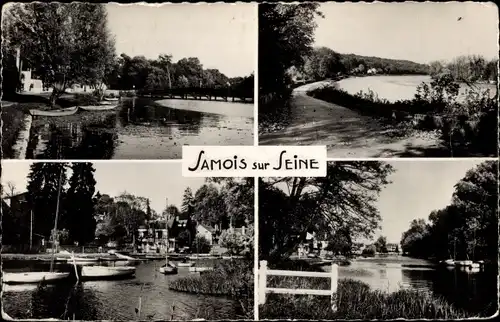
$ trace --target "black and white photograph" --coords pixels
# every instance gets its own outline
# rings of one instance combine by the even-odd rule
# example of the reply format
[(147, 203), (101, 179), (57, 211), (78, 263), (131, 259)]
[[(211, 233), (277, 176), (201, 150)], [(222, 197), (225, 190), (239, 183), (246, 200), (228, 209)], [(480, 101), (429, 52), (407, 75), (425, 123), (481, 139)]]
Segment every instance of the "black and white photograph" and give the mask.
[(253, 3), (154, 4), (140, 3), (132, 4), (80, 2), (58, 3), (7, 3), (2, 9), (2, 87), (3, 157), (11, 159), (93, 159), (180, 159), (182, 145), (254, 145), (254, 70), (256, 66), (257, 36), (257, 8)]
[(498, 161), (469, 159), (437, 160), (361, 161), (342, 161), (328, 162), (327, 177), (301, 177), (261, 178), (258, 189), (259, 219), (258, 239), (259, 263), (258, 283), (259, 319), (333, 320), (454, 319), (490, 317), (498, 311)]
[(492, 2), (396, 2), (392, 3), (334, 2), (305, 2), (292, 4), (282, 3), (259, 4), (259, 99), (259, 145), (327, 145), (329, 158), (449, 157), (494, 157), (498, 155), (498, 26), (498, 7)]
[(254, 319), (254, 178), (186, 178), (181, 175), (181, 164), (177, 162), (154, 163), (105, 161), (89, 162), (34, 162), (26, 160), (2, 161), (2, 319), (89, 320), (219, 320)]

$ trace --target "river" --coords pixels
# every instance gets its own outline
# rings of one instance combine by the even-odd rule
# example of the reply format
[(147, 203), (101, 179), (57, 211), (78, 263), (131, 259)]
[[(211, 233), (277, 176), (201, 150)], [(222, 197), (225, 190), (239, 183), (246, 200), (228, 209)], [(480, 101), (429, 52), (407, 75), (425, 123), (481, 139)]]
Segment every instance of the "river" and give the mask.
[(368, 284), (373, 289), (388, 292), (393, 292), (401, 289), (414, 289), (431, 293), (444, 298), (449, 302), (474, 314), (485, 316), (492, 316), (497, 310), (497, 270), (474, 273), (468, 273), (453, 269), (437, 268), (429, 261), (393, 255), (386, 257), (360, 258), (352, 261), (351, 266), (339, 266), (339, 279), (347, 278), (361, 281)]
[(156, 101), (146, 98), (124, 98), (114, 111), (91, 112), (81, 111), (74, 115), (65, 117), (36, 117), (33, 122), (27, 153), (27, 159), (181, 159), (182, 145), (253, 145), (253, 104), (236, 103), (219, 101), (187, 100), (176, 99)]
[[(431, 77), (427, 75), (403, 75), (399, 76), (389, 75), (375, 75), (377, 76), (355, 77), (351, 77), (338, 81), (337, 83), (340, 89), (342, 89), (351, 94), (355, 94), (362, 90), (366, 94), (370, 89), (377, 94), (380, 99), (386, 99), (392, 102), (399, 100), (412, 99), (416, 93), (417, 87), (419, 85), (423, 82), (430, 84), (431, 80)], [(490, 95), (493, 96), (496, 92), (496, 85), (490, 84), (476, 84), (481, 89), (490, 89)], [(468, 88), (464, 83), (460, 85), (459, 100), (464, 99)]]
[[(34, 319), (47, 318), (63, 318), (64, 314), (68, 318), (72, 319), (74, 314), (75, 320), (138, 320), (135, 310), (139, 304), (139, 298), (142, 294), (141, 305), (141, 316), (143, 320), (151, 319), (156, 320), (188, 320), (198, 317), (200, 312), (207, 312), (211, 319), (218, 320), (234, 318), (239, 314), (237, 304), (228, 298), (222, 297), (206, 296), (172, 291), (168, 289), (169, 282), (195, 273), (189, 273), (188, 268), (179, 268), (178, 275), (164, 275), (157, 272), (163, 261), (149, 261), (138, 264), (135, 277), (130, 279), (109, 281), (85, 281), (76, 286), (71, 282), (37, 287), (37, 285), (7, 285), (3, 291), (2, 303), (5, 312), (14, 318)], [(47, 269), (47, 264), (42, 264), (32, 261), (5, 261), (2, 268), (6, 271), (22, 271)], [(73, 268), (59, 264), (55, 269), (65, 271)]]

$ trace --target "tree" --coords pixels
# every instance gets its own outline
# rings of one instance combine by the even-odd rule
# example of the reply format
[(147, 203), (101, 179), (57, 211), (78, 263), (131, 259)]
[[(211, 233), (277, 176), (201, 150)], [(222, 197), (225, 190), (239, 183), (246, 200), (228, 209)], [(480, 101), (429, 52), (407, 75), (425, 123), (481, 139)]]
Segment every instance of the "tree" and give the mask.
[(65, 225), (69, 232), (69, 239), (74, 242), (78, 242), (78, 244), (83, 245), (94, 240), (96, 227), (96, 222), (94, 216), (95, 206), (93, 197), (95, 192), (95, 186), (96, 182), (94, 176), (95, 169), (93, 167), (92, 163), (86, 162), (78, 162), (71, 165), (72, 174), (69, 183), (69, 188), (66, 195), (65, 209), (66, 213), (65, 218)]
[(34, 71), (41, 76), (45, 84), (53, 87), (50, 103), (53, 107), (57, 99), (64, 91), (68, 85), (77, 82), (87, 82), (94, 85), (103, 81), (110, 59), (114, 53), (114, 43), (107, 32), (107, 20), (105, 8), (102, 4), (80, 3), (35, 3), (15, 4), (9, 7), (4, 17), (6, 22), (4, 34), (5, 46), (12, 48), (20, 48), (23, 58)]
[(362, 255), (365, 256), (374, 256), (376, 253), (376, 249), (375, 245), (367, 245), (362, 251)]
[(193, 247), (192, 252), (200, 253), (205, 254), (210, 253), (211, 249), (211, 245), (209, 240), (203, 236), (201, 235), (196, 235), (196, 236), (192, 244)]
[(220, 237), (220, 245), (228, 250), (230, 255), (239, 255), (245, 250), (246, 244), (246, 240), (245, 235), (237, 231), (225, 230)]
[(387, 241), (385, 236), (380, 236), (374, 244), (376, 248), (376, 251), (380, 253), (386, 253), (388, 252), (387, 247)]
[(314, 31), (316, 27), (315, 17), (322, 14), (318, 11), (319, 3), (284, 4), (266, 3), (259, 5), (258, 9), (259, 21), (259, 75), (260, 97), (274, 92), (279, 95), (284, 95), (288, 81), (286, 75), (286, 70), (292, 66), (299, 68), (303, 65), (305, 56), (312, 50), (312, 46), (314, 39)]
[(336, 255), (341, 254), (345, 256), (350, 256), (352, 253), (354, 245), (351, 236), (349, 227), (342, 227), (335, 232), (331, 237), (328, 242), (326, 249), (328, 251), (332, 251)]
[(8, 181), (6, 185), (7, 185), (7, 190), (6, 195), (9, 197), (11, 197), (15, 195), (16, 193), (16, 186), (14, 182), (10, 181)]
[[(27, 186), (28, 198), (34, 217), (33, 232), (44, 236), (49, 239), (55, 224), (55, 218), (58, 199), (58, 195), (59, 183), (61, 183), (61, 191), (59, 201), (65, 200), (65, 191), (64, 187), (67, 181), (67, 177), (66, 170), (69, 165), (68, 163), (36, 162), (30, 165), (30, 171), (28, 175), (28, 184)], [(66, 213), (59, 209), (60, 215), (58, 225), (66, 220), (64, 217)]]
[(271, 245), (262, 256), (267, 257), (288, 257), (305, 238), (308, 232), (314, 232), (331, 236), (342, 227), (350, 226), (351, 238), (368, 237), (378, 228), (381, 217), (374, 204), (382, 187), (389, 183), (387, 177), (393, 170), (390, 165), (382, 162), (329, 162), (327, 170), (327, 176), (314, 178), (302, 177), (271, 178), (261, 179), (259, 190), (261, 194), (259, 198), (259, 234), (262, 238), (259, 245)]
[(193, 215), (194, 208), (195, 206), (194, 202), (195, 202), (191, 188), (187, 187), (184, 192), (182, 201), (181, 210), (182, 212), (191, 216)]

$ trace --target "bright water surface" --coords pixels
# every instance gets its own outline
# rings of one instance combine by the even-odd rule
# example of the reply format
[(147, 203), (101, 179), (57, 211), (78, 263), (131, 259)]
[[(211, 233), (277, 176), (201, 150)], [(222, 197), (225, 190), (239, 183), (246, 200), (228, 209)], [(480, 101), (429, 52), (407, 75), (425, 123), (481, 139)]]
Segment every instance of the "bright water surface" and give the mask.
[(431, 293), (443, 297), (449, 302), (474, 314), (480, 314), (484, 316), (490, 316), (496, 312), (497, 294), (497, 276), (495, 270), (476, 273), (468, 273), (453, 269), (441, 268), (436, 268), (432, 263), (428, 261), (400, 256), (390, 256), (388, 257), (362, 258), (352, 261), (351, 266), (339, 266), (339, 279), (347, 278), (361, 281), (368, 284), (373, 289), (388, 292), (394, 292), (400, 289), (415, 289)]
[[(386, 99), (393, 102), (398, 100), (413, 99), (417, 89), (417, 86), (424, 82), (430, 84), (431, 80), (431, 77), (427, 75), (405, 75), (401, 76), (383, 75), (376, 76), (356, 77), (350, 77), (337, 82), (339, 88), (344, 90), (351, 94), (355, 94), (362, 90), (364, 93), (368, 93), (370, 89), (377, 94), (380, 99)], [(496, 85), (490, 84), (476, 84), (481, 89), (490, 89), (490, 95), (494, 95), (496, 92)], [(460, 90), (459, 99), (463, 99), (465, 97), (468, 86), (462, 83)]]
[(219, 101), (189, 100), (176, 99), (156, 101), (146, 98), (126, 98), (121, 101), (119, 106), (114, 111), (87, 112), (81, 110), (75, 115), (64, 117), (35, 117), (31, 132), (27, 158), (44, 159), (180, 159), (183, 145), (253, 145), (253, 104), (236, 103)]
[[(107, 281), (85, 281), (76, 286), (71, 282), (48, 285), (41, 288), (36, 285), (7, 285), (3, 291), (2, 303), (5, 312), (14, 318), (35, 319), (51, 317), (55, 318), (72, 319), (74, 314), (76, 320), (138, 320), (135, 310), (139, 304), (139, 297), (142, 296), (141, 305), (141, 316), (143, 320), (149, 319), (158, 320), (186, 320), (196, 318), (200, 312), (206, 312), (214, 319), (221, 319), (236, 318), (240, 313), (237, 304), (228, 298), (222, 297), (206, 296), (172, 291), (168, 289), (169, 282), (179, 278), (198, 273), (189, 273), (188, 268), (179, 268), (179, 273), (175, 275), (164, 275), (157, 272), (163, 261), (148, 261), (138, 265), (135, 277), (130, 279)], [(23, 261), (8, 261), (3, 263), (4, 271), (40, 271), (48, 268), (48, 264)], [(66, 271), (73, 268), (59, 264), (56, 269)], [(199, 267), (204, 264), (214, 264), (211, 260), (197, 261)]]

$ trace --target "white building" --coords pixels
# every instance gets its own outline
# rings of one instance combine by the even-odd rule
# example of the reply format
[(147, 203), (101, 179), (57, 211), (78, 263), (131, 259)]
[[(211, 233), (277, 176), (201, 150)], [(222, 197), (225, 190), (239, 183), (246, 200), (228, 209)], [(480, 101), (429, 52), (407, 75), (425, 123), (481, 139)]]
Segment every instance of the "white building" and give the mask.
[(196, 229), (196, 234), (197, 236), (201, 236), (208, 240), (210, 245), (213, 245), (214, 241), (215, 233), (215, 229), (211, 227), (205, 225), (199, 224)]

